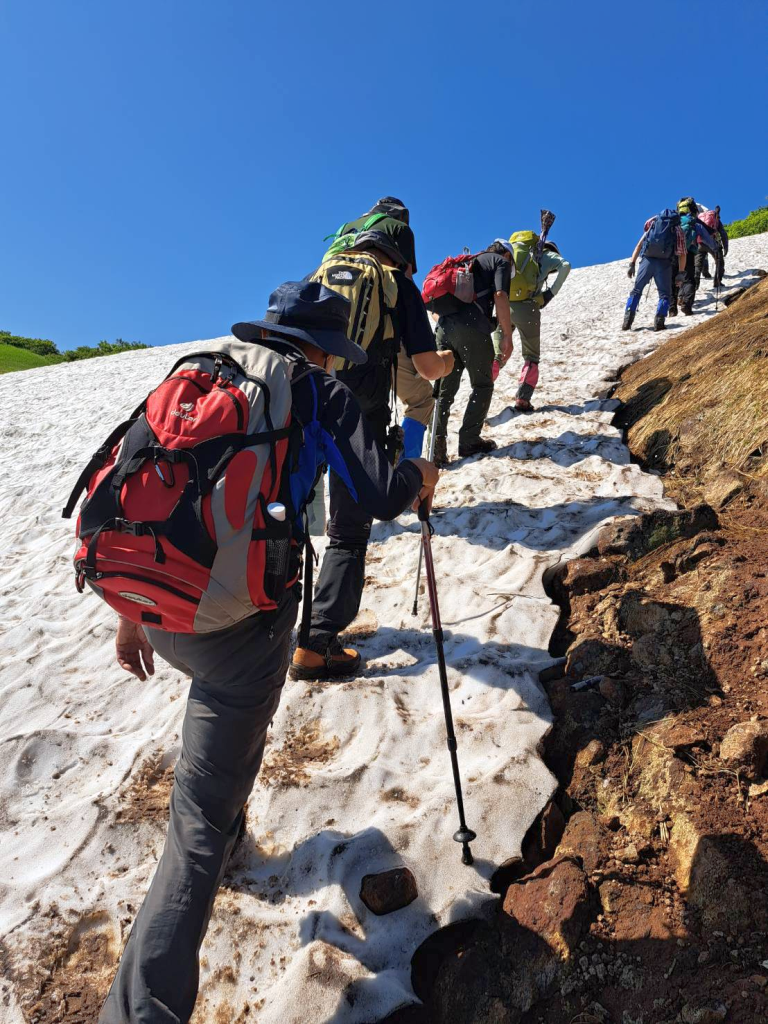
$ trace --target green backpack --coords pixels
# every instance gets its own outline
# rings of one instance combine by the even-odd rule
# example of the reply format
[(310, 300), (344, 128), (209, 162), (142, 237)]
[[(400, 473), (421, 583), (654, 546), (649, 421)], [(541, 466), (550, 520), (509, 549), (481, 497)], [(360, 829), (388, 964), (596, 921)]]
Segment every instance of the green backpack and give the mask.
[(539, 273), (539, 266), (535, 258), (535, 254), (540, 237), (533, 231), (519, 231), (512, 234), (509, 240), (513, 244), (515, 273), (511, 280), (509, 296), (511, 301), (522, 301), (532, 298), (536, 291)]
[(324, 242), (330, 239), (334, 240), (322, 259), (321, 264), (332, 257), (340, 254), (352, 247), (357, 236), (361, 232), (369, 229), (379, 221), (388, 217), (388, 213), (376, 213), (367, 218), (361, 227), (351, 227), (348, 221), (342, 224), (334, 234), (325, 237)]

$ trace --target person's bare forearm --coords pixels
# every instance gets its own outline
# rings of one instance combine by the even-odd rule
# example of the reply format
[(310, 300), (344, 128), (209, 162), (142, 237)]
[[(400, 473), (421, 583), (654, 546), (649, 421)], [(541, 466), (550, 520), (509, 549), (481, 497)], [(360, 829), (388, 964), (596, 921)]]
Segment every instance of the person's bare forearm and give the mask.
[(427, 380), (436, 380), (442, 378), (453, 368), (453, 353), (447, 353), (431, 351), (416, 354), (411, 358), (418, 375)]
[(635, 248), (631, 257), (631, 263), (635, 263), (639, 255), (645, 235), (643, 235), (638, 242)]
[(500, 291), (495, 293), (496, 316), (504, 338), (511, 338), (512, 332), (509, 298), (508, 294)]

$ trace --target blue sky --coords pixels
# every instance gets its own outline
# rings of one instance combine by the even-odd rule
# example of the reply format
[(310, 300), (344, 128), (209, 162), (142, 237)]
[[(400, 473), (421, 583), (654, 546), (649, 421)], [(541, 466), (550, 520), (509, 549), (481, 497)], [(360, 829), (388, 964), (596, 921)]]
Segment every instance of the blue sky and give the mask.
[(272, 287), (310, 271), (324, 251), (322, 237), (387, 193), (402, 197), (411, 208), (421, 273), (449, 253), (482, 247), (496, 236), (536, 224), (541, 205), (559, 216), (552, 235), (576, 266), (628, 257), (647, 216), (687, 193), (721, 209), (728, 220), (766, 202), (766, 113), (768, 101), (764, 53), (768, 16), (765, 0), (665, 0), (478, 4), (453, 2), (235, 2), (231, 0), (77, 0), (7, 0), (0, 8), (3, 49), (0, 286), (0, 329), (55, 339), (63, 348), (118, 337), (158, 344), (223, 335), (234, 321), (261, 315)]

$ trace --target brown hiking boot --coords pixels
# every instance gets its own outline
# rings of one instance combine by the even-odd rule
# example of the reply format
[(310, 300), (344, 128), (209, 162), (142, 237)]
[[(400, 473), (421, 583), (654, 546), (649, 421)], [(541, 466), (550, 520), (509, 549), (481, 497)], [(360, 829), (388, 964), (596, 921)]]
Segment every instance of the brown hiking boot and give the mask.
[(336, 638), (330, 644), (325, 654), (307, 648), (297, 647), (288, 672), (293, 680), (322, 680), (353, 675), (359, 669), (361, 662), (360, 654), (352, 648), (343, 648)]
[(460, 458), (464, 458), (479, 454), (485, 454), (497, 449), (497, 443), (491, 439), (479, 438), (477, 440), (467, 444), (459, 444), (459, 454)]
[(534, 408), (529, 400), (522, 398), (518, 398), (515, 403), (515, 407), (516, 411), (527, 413), (533, 412)]
[(437, 435), (435, 439), (433, 462), (436, 467), (441, 468), (446, 467), (449, 463), (447, 451), (447, 437)]

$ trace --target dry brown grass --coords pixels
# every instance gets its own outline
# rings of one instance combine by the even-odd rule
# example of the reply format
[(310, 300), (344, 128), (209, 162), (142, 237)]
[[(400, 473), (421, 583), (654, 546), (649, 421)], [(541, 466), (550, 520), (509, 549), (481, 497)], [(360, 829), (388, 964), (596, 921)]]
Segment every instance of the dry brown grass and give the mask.
[(768, 279), (762, 281), (721, 314), (678, 338), (672, 338), (655, 353), (626, 369), (615, 395), (626, 404), (620, 418), (629, 431), (630, 448), (652, 465), (666, 470), (676, 466), (688, 476), (701, 479), (715, 468), (726, 468), (756, 481), (768, 479)]

